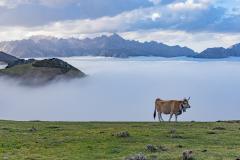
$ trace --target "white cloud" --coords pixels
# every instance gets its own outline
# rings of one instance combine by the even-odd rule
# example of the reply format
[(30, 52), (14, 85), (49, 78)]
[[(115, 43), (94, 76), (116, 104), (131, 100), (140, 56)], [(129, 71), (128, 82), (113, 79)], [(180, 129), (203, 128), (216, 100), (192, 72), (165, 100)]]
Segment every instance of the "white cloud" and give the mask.
[(124, 38), (135, 40), (138, 40), (142, 42), (147, 41), (152, 41), (152, 40), (164, 43), (170, 45), (175, 45), (186, 46), (195, 50), (196, 51), (200, 52), (206, 49), (206, 48), (217, 47), (226, 47), (226, 48), (232, 45), (240, 42), (240, 34), (228, 33), (223, 33), (205, 32), (189, 33), (189, 32), (174, 30), (143, 30), (141, 31), (125, 32), (121, 34)]
[(31, 3), (32, 0), (0, 0), (0, 6), (10, 8), (14, 8), (19, 5), (22, 4), (26, 4)]
[[(219, 33), (199, 31), (198, 33), (191, 33), (174, 29), (170, 30), (171, 26), (175, 24), (179, 24), (183, 21), (190, 21), (195, 18), (193, 9), (190, 13), (188, 9), (197, 8), (203, 8), (211, 3), (210, 0), (188, 0), (184, 2), (173, 3), (181, 6), (180, 8), (185, 7), (190, 14), (185, 14), (185, 12), (174, 12), (168, 7), (157, 6), (146, 8), (142, 8), (122, 13), (112, 17), (108, 17), (108, 16), (95, 19), (70, 20), (64, 21), (54, 22), (46, 25), (34, 27), (8, 26), (9, 27), (0, 26), (0, 41), (7, 40), (11, 40), (27, 38), (34, 35), (41, 35), (61, 37), (85, 37), (90, 36), (90, 37), (99, 35), (103, 33), (110, 33), (114, 32), (123, 33), (124, 37), (144, 41), (149, 41), (154, 40), (166, 43), (170, 45), (174, 45), (178, 44), (183, 46), (187, 46), (196, 50), (201, 51), (208, 47), (222, 46), (227, 47), (235, 43), (240, 42), (240, 34), (228, 33)], [(151, 22), (162, 22), (165, 24), (170, 23), (169, 27), (167, 26), (165, 30), (160, 27), (155, 27), (155, 30), (149, 30), (145, 28), (146, 30), (139, 31), (139, 28), (135, 26), (144, 21)], [(0, 1), (2, 5), (6, 5), (5, 1)], [(49, 3), (45, 0), (37, 0), (44, 2)], [(25, 0), (25, 3), (29, 2), (31, 0)], [(18, 0), (18, 2), (23, 2), (23, 0)], [(61, 0), (58, 3), (65, 1)]]
[(37, 0), (39, 4), (51, 7), (62, 6), (66, 5), (67, 4), (73, 3), (73, 2), (77, 0)]
[(0, 0), (0, 6), (10, 8), (14, 8), (20, 5), (25, 4), (38, 4), (47, 6), (51, 7), (55, 7), (65, 5), (73, 2), (77, 0)]
[[(163, 30), (159, 29), (157, 30), (143, 30), (127, 32), (123, 31), (117, 32), (122, 36), (127, 39), (134, 40), (138, 40), (142, 42), (149, 41), (156, 41), (164, 43), (170, 45), (175, 45), (186, 46), (195, 50), (196, 51), (200, 52), (207, 48), (212, 47), (228, 47), (232, 45), (240, 42), (240, 34), (234, 33), (223, 33), (205, 32), (201, 32), (191, 33), (183, 31), (177, 30)], [(95, 28), (93, 24), (88, 24), (87, 22), (81, 26), (82, 21), (75, 24), (70, 24), (56, 23), (49, 26), (39, 27), (35, 28), (11, 27), (4, 28), (0, 26), (0, 34), (1, 40), (13, 40), (27, 38), (34, 35), (40, 35), (61, 37), (65, 38), (72, 37), (80, 38), (93, 37), (99, 36), (103, 34), (109, 34), (109, 32), (104, 29), (105, 25), (103, 24), (107, 20), (99, 22)], [(116, 23), (115, 25), (111, 25), (106, 29), (114, 31)], [(79, 27), (74, 26), (79, 24)], [(85, 21), (90, 21), (89, 19)], [(89, 27), (88, 31), (87, 27)], [(89, 30), (92, 29), (91, 32)], [(96, 27), (99, 26), (100, 28)]]
[(153, 13), (151, 17), (152, 20), (155, 21), (161, 17), (160, 13)]
[(177, 10), (175, 11), (182, 10), (193, 10), (204, 9), (208, 7), (211, 1), (212, 0), (187, 0), (184, 2), (178, 2), (170, 4), (167, 6), (172, 10)]
[(155, 5), (157, 5), (161, 3), (161, 0), (148, 0), (151, 2)]
[(105, 32), (122, 32), (131, 29), (131, 26), (135, 24), (140, 21), (152, 20), (154, 21), (160, 18), (160, 13), (157, 8), (152, 8), (138, 9), (128, 12), (124, 12), (118, 15), (111, 17), (105, 16), (107, 17), (103, 17), (96, 19), (90, 19), (74, 20), (60, 21), (51, 23), (46, 25), (34, 27), (13, 27), (9, 26), (3, 27), (0, 26), (0, 30), (1, 40), (8, 40), (10, 36), (12, 39), (19, 39), (31, 35), (37, 35), (37, 34), (54, 36), (65, 37), (74, 36), (78, 36), (82, 34), (93, 34)]

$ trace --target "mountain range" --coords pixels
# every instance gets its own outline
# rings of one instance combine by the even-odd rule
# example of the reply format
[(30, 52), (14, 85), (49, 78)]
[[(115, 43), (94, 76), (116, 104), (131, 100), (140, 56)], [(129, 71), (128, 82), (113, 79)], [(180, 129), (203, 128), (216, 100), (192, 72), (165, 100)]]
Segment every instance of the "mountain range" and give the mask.
[(133, 40), (127, 40), (123, 38), (117, 34), (113, 34), (110, 36), (105, 36), (105, 35), (91, 39), (89, 38), (82, 39), (72, 38), (65, 39), (45, 36), (33, 36), (28, 39), (12, 41), (8, 41), (0, 42), (0, 50), (9, 54), (20, 58), (39, 57), (58, 57), (81, 56), (96, 56), (119, 57), (144, 56), (174, 57), (185, 56), (199, 58), (223, 58), (231, 56), (240, 56), (240, 44), (233, 45), (232, 47), (226, 49), (224, 48), (209, 48), (200, 53), (197, 53), (193, 50), (189, 48), (185, 47), (175, 46), (171, 46), (153, 41), (149, 42), (140, 42)]

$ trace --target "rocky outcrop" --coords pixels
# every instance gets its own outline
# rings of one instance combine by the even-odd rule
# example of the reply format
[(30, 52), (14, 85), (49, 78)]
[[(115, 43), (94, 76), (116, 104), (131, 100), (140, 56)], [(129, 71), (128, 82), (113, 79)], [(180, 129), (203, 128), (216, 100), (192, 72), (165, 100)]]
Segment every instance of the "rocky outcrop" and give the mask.
[(27, 60), (23, 59), (19, 59), (15, 61), (13, 61), (9, 63), (8, 64), (6, 68), (10, 68), (15, 66), (18, 65), (29, 64), (34, 62), (35, 61), (37, 60), (33, 59), (29, 59)]
[(34, 61), (32, 65), (35, 67), (41, 67), (54, 68), (58, 68), (60, 69), (65, 73), (71, 70), (79, 71), (78, 70), (78, 69), (67, 63), (61, 60), (56, 58), (51, 58), (53, 59), (46, 59), (39, 61)]

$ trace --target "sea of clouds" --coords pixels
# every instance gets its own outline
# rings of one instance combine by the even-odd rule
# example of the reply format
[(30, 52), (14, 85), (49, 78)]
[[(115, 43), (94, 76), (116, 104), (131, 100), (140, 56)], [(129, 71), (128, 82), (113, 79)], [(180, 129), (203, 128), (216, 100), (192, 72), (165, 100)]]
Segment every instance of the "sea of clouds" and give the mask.
[[(95, 57), (75, 57), (71, 58), (62, 58), (66, 61), (89, 75), (83, 79), (76, 79), (71, 81), (57, 82), (44, 86), (38, 87), (33, 87), (19, 86), (16, 81), (3, 78), (0, 79), (0, 119), (23, 120), (40, 120), (63, 121), (153, 121), (154, 102), (157, 97), (164, 99), (182, 99), (185, 97), (191, 97), (190, 103), (192, 108), (178, 118), (179, 120), (186, 121), (190, 120), (201, 121), (210, 121), (239, 119), (240, 105), (240, 61), (228, 59), (215, 61), (195, 60), (183, 58), (168, 59), (166, 58), (146, 58), (142, 57), (123, 59)], [(163, 116), (166, 121), (168, 116)]]

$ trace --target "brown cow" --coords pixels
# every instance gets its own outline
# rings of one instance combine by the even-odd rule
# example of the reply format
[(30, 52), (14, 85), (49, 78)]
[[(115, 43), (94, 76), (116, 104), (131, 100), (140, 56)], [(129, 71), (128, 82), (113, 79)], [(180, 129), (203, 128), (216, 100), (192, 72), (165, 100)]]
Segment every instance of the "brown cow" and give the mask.
[(156, 116), (156, 110), (158, 113), (159, 122), (164, 121), (161, 115), (162, 113), (166, 114), (170, 114), (169, 123), (174, 113), (176, 122), (177, 120), (177, 116), (183, 113), (182, 112), (182, 111), (185, 112), (187, 108), (190, 108), (189, 102), (190, 98), (190, 96), (188, 99), (184, 98), (183, 100), (162, 100), (158, 98), (155, 101), (154, 120)]

